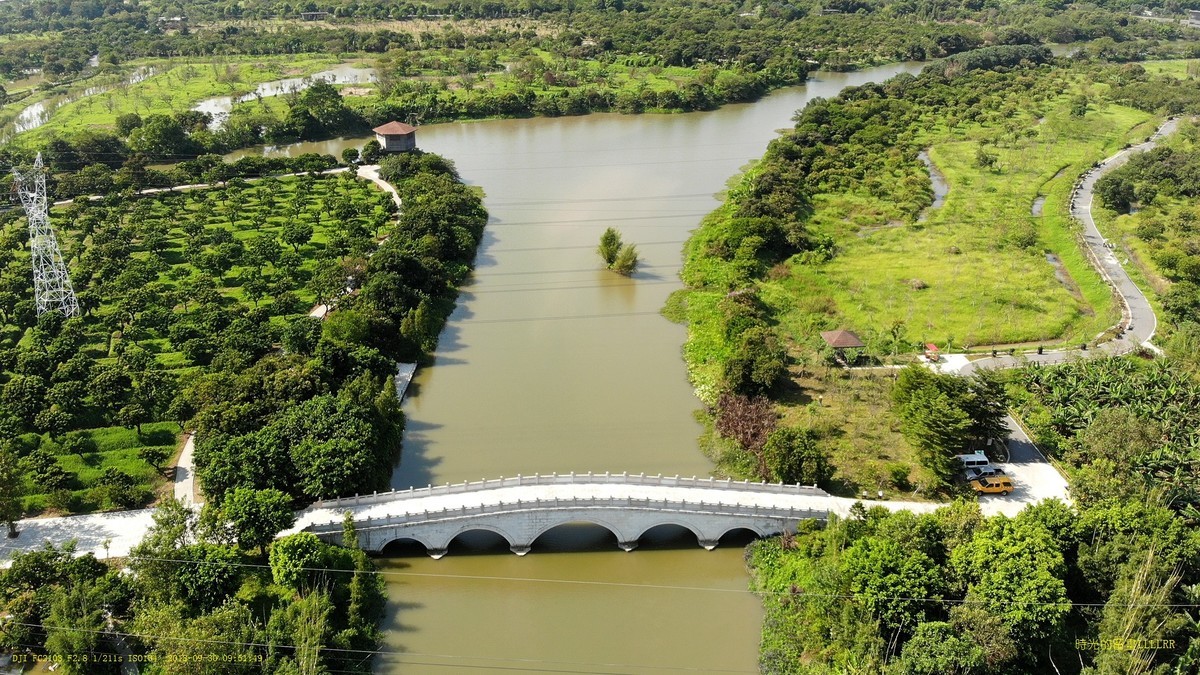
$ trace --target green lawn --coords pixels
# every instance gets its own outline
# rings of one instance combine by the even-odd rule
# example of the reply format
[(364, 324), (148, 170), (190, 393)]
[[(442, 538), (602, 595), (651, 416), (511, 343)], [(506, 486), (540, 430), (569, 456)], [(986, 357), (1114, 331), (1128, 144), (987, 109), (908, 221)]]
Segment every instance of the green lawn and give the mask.
[(1174, 60), (1148, 61), (1140, 63), (1147, 73), (1153, 75), (1166, 75), (1180, 79), (1186, 79), (1200, 74), (1200, 62), (1186, 59), (1176, 59)]
[[(52, 133), (71, 133), (90, 127), (111, 127), (119, 114), (136, 113), (145, 116), (152, 114), (174, 114), (187, 110), (204, 99), (221, 96), (236, 96), (252, 92), (258, 84), (283, 78), (307, 76), (345, 62), (334, 55), (292, 55), (288, 56), (231, 56), (200, 59), (144, 59), (124, 64), (119, 75), (99, 77), (66, 89), (63, 96), (49, 96), (49, 100), (55, 102), (79, 96), (84, 89), (99, 85), (113, 86), (109, 90), (66, 103), (55, 110), (47, 124), (17, 137), (19, 143), (41, 143)], [(155, 74), (136, 84), (120, 83), (139, 68), (154, 68)], [(37, 99), (28, 99), (12, 106), (17, 112)], [(15, 116), (15, 112), (6, 108), (3, 114)]]
[(120, 427), (105, 427), (82, 430), (67, 435), (86, 438), (95, 444), (95, 450), (81, 455), (65, 453), (60, 445), (45, 435), (27, 434), (20, 439), (21, 444), (29, 448), (39, 446), (55, 455), (57, 463), (73, 476), (67, 488), (56, 493), (47, 493), (26, 476), (24, 508), (27, 513), (39, 513), (48, 509), (78, 513), (122, 507), (111, 500), (105, 489), (96, 483), (106, 469), (115, 468), (133, 477), (137, 484), (136, 493), (137, 505), (143, 505), (153, 499), (154, 495), (168, 480), (164, 471), (154, 468), (138, 456), (145, 447), (159, 447), (170, 457), (180, 441), (178, 425), (171, 422), (143, 423), (140, 435), (137, 430)]
[[(930, 157), (951, 186), (944, 205), (929, 211), (926, 222), (907, 225), (888, 220), (888, 207), (858, 195), (828, 195), (821, 199), (813, 222), (835, 237), (839, 251), (833, 259), (819, 266), (792, 261), (788, 277), (769, 293), (785, 331), (802, 341), (819, 329), (846, 327), (870, 336), (901, 322), (911, 341), (974, 346), (1088, 340), (1120, 318), (1109, 291), (1076, 244), (1076, 231), (1065, 214), (1073, 180), (1095, 161), (1109, 155), (1130, 140), (1141, 140), (1153, 126), (1149, 114), (1110, 104), (1077, 119), (1069, 117), (1065, 96), (1037, 122), (1029, 119), (1033, 134), (986, 146), (998, 158), (993, 168), (980, 168), (975, 159), (980, 140), (990, 138), (986, 129), (966, 127), (949, 132), (942, 128), (930, 135)], [(1047, 252), (1062, 260), (1066, 284), (1057, 280)], [(1030, 209), (1037, 195), (1047, 196), (1042, 218), (1032, 217)]]

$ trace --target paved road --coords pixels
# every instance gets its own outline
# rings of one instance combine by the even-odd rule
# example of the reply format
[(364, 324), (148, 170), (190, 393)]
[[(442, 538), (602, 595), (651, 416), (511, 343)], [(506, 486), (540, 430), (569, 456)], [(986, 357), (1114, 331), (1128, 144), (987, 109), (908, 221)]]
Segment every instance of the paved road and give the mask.
[(186, 505), (191, 506), (204, 500), (197, 498), (194, 469), (194, 433), (188, 433), (187, 438), (176, 464), (174, 475), (174, 497)]
[(1006, 420), (1010, 433), (1006, 443), (1008, 457), (998, 457), (995, 465), (1004, 471), (1014, 484), (1014, 492), (1008, 496), (984, 495), (979, 499), (987, 514), (990, 509), (1011, 515), (1014, 510), (1018, 511), (1027, 504), (1039, 502), (1046, 499), (1056, 498), (1066, 502), (1070, 501), (1067, 481), (1045, 457), (1012, 416), (1007, 416)]

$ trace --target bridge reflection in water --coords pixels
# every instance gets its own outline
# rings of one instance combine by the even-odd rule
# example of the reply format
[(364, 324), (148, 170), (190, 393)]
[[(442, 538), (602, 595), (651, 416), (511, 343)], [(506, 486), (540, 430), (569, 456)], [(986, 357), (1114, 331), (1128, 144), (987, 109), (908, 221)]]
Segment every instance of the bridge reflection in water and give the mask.
[(817, 487), (658, 476), (589, 473), (585, 474), (523, 476), (399, 491), (318, 502), (301, 513), (295, 528), (310, 531), (326, 541), (341, 541), (343, 516), (348, 511), (354, 519), (363, 549), (380, 553), (391, 541), (410, 540), (420, 543), (433, 558), (441, 558), (458, 535), (474, 531), (489, 531), (501, 537), (513, 552), (524, 556), (543, 533), (570, 523), (593, 523), (612, 532), (620, 549), (632, 551), (645, 533), (667, 524), (691, 530), (702, 547), (712, 550), (726, 533), (744, 529), (760, 537), (795, 531), (799, 519), (826, 519), (831, 511), (844, 511), (844, 505)]

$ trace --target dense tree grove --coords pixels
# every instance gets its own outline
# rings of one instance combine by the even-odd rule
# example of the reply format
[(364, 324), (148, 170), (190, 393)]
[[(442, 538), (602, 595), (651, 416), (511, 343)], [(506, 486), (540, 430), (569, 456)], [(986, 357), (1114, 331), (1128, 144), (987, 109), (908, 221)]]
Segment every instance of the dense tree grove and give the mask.
[(892, 392), (893, 402), (905, 436), (917, 450), (923, 464), (944, 481), (949, 481), (958, 467), (953, 456), (975, 449), (980, 449), (992, 439), (1004, 439), (1008, 433), (1004, 418), (1007, 413), (1005, 391), (996, 374), (985, 371), (968, 378), (944, 373), (937, 373), (918, 365), (912, 365), (900, 371)]
[(1189, 672), (1197, 656), (1197, 616), (1188, 591), (1200, 577), (1200, 538), (1184, 519), (1143, 493), (1130, 502), (1107, 496), (1076, 511), (1054, 500), (1027, 508), (1016, 517), (982, 517), (976, 504), (959, 502), (930, 514), (892, 513), (881, 507), (857, 508), (848, 519), (832, 519), (825, 528), (807, 520), (797, 535), (752, 544), (751, 563), (767, 609), (761, 664), (766, 673), (872, 672), (917, 675), (1066, 672), (1114, 675), (1133, 672)]
[(1188, 511), (1193, 518), (1200, 516), (1200, 457), (1197, 434), (1200, 424), (1196, 417), (1200, 408), (1200, 384), (1173, 359), (1144, 364), (1127, 357), (1082, 361), (1055, 368), (1030, 368), (1020, 371), (1017, 380), (1024, 391), (1018, 391), (1028, 424), (1036, 433), (1039, 446), (1079, 468), (1076, 491), (1079, 499), (1103, 499), (1105, 495), (1136, 495), (1150, 485), (1156, 486), (1174, 508)]
[[(57, 140), (102, 155), (171, 160), (266, 143), (307, 140), (366, 130), (392, 119), (428, 121), (499, 116), (582, 114), (595, 111), (698, 110), (756, 98), (775, 88), (802, 82), (813, 68), (842, 69), (898, 60), (930, 60), (993, 46), (1031, 47), (1040, 42), (1096, 41), (1084, 53), (1093, 58), (1128, 61), (1185, 49), (1174, 42), (1196, 32), (1179, 24), (1128, 19), (1129, 7), (1071, 7), (1021, 4), (998, 7), (976, 2), (925, 4), (894, 0), (851, 1), (820, 5), (717, 3), (706, 0), (564, 2), (451, 2), (325, 5), (326, 22), (299, 21), (298, 14), (317, 5), (226, 1), (186, 6), (162, 2), (115, 3), (110, 0), (49, 4), (20, 0), (0, 6), (0, 33), (12, 38), (0, 45), (0, 75), (15, 81), (36, 70), (63, 86), (121, 73), (131, 60), (147, 58), (222, 58), (227, 55), (378, 54), (379, 85), (376, 94), (345, 101), (326, 83), (287, 97), (286, 111), (255, 105), (237, 106), (220, 128), (210, 128), (205, 114), (190, 109), (136, 120), (124, 114), (111, 132), (91, 128)], [(445, 24), (404, 26), (428, 16)], [(512, 75), (499, 85), (487, 76), (507, 71)], [(1137, 86), (1130, 94), (1171, 95)], [(37, 93), (27, 89), (13, 92), (12, 101)], [(236, 73), (237, 65), (224, 64), (227, 74)], [(121, 161), (104, 161), (116, 170)], [(649, 71), (657, 81), (641, 79)], [(464, 25), (462, 19), (486, 23)]]
[[(384, 161), (384, 174), (395, 181), (408, 207), (397, 218), (392, 198), (345, 173), (245, 182), (236, 176), (297, 167), (325, 168), (331, 160), (312, 156), (284, 162), (249, 159), (229, 166), (206, 156), (174, 168), (178, 175), (225, 183), (221, 188), (178, 194), (110, 197), (66, 206), (66, 220), (79, 229), (64, 231), (61, 240), (84, 315), (65, 321), (55, 312), (34, 318), (29, 262), (17, 244), (22, 224), (11, 220), (1, 236), (14, 245), (0, 253), (0, 292), (9, 298), (0, 338), (1, 451), (13, 454), (26, 478), (27, 508), (75, 510), (143, 504), (152, 496), (146, 489), (184, 427), (198, 430), (197, 469), (211, 499), (220, 504), (225, 493), (239, 488), (278, 489), (293, 499), (312, 499), (369, 490), (384, 485), (398, 455), (403, 420), (391, 381), (396, 360), (413, 361), (434, 348), (443, 319), (453, 308), (457, 286), (469, 273), (487, 216), (477, 195), (459, 182), (452, 166), (440, 157), (419, 153)], [(117, 455), (98, 427), (123, 426), (142, 449)], [(336, 306), (324, 323), (306, 316), (314, 300)]]
[[(335, 52), (382, 52), (428, 44), (483, 47), (502, 41), (525, 40), (564, 55), (655, 54), (667, 65), (738, 61), (756, 70), (780, 68), (793, 70), (808, 57), (834, 67), (863, 61), (936, 58), (989, 43), (1068, 42), (1101, 38), (1123, 41), (1139, 38), (1170, 39), (1186, 34), (1181, 25), (1128, 20), (1128, 2), (1069, 8), (1045, 3), (996, 6), (975, 2), (923, 4), (890, 0), (854, 0), (820, 4), (784, 4), (718, 3), (707, 0), (603, 0), (589, 3), (501, 0), (483, 3), (444, 1), (367, 4), (336, 2), (319, 6), (330, 13), (329, 21), (314, 25), (298, 22), (262, 29), (255, 22), (268, 18), (298, 19), (299, 12), (318, 7), (276, 2), (219, 2), (185, 5), (154, 0), (129, 4), (108, 0), (49, 4), (19, 0), (0, 7), (0, 30), (12, 35), (46, 33), (51, 39), (8, 41), (0, 51), (0, 74), (38, 67), (59, 75), (84, 71), (90, 56), (99, 53), (101, 63), (118, 63), (139, 57), (231, 53), (260, 54)], [(407, 20), (428, 17), (466, 19), (516, 18), (512, 25), (480, 31), (449, 30), (419, 33), (391, 29), (361, 30), (352, 24), (384, 19)], [(179, 16), (185, 17), (186, 29), (167, 19)], [(551, 32), (533, 29), (543, 23), (555, 27)]]
[[(9, 618), (0, 629), (0, 644), (12, 654), (51, 655), (60, 671), (75, 675), (117, 674), (132, 656), (140, 656), (142, 672), (224, 674), (230, 673), (371, 672), (372, 652), (378, 648), (385, 597), (375, 566), (349, 535), (345, 547), (324, 544), (308, 533), (286, 536), (265, 547), (285, 523), (255, 518), (257, 536), (230, 543), (225, 535), (231, 528), (245, 534), (247, 510), (238, 504), (256, 499), (251, 493), (238, 492), (228, 500), (221, 514), (207, 509), (199, 518), (177, 502), (169, 501), (155, 513), (155, 523), (142, 542), (132, 550), (125, 569), (89, 554), (77, 556), (72, 544), (15, 554), (11, 566), (0, 574), (0, 603)], [(258, 503), (277, 502), (279, 494)]]

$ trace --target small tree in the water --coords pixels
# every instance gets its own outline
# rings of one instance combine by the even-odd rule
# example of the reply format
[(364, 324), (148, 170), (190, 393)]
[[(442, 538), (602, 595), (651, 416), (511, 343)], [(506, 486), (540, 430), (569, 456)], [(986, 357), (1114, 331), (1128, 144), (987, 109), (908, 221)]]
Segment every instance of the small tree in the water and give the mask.
[(630, 244), (622, 246), (615, 260), (609, 267), (620, 274), (630, 276), (635, 271), (639, 261), (637, 251), (635, 245)]
[(605, 262), (608, 268), (627, 276), (631, 275), (636, 269), (638, 262), (638, 257), (635, 245), (624, 245), (620, 234), (615, 228), (609, 228), (602, 234), (597, 251)]
[(610, 269), (616, 260), (622, 246), (622, 241), (620, 233), (615, 229), (610, 227), (605, 230), (600, 239), (600, 243), (598, 248), (598, 252), (606, 264)]

